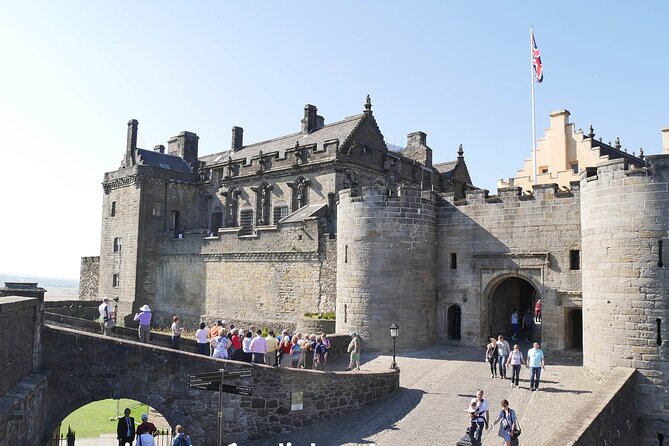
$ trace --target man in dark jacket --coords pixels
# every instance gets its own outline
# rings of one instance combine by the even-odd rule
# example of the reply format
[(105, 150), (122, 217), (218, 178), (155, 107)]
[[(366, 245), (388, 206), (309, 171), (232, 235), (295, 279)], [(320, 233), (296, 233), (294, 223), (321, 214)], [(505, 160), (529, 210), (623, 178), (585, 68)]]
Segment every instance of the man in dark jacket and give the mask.
[(128, 444), (132, 445), (135, 435), (135, 423), (134, 418), (130, 416), (131, 411), (128, 407), (124, 411), (124, 416), (119, 418), (117, 428), (117, 438), (119, 442), (119, 446), (124, 446)]

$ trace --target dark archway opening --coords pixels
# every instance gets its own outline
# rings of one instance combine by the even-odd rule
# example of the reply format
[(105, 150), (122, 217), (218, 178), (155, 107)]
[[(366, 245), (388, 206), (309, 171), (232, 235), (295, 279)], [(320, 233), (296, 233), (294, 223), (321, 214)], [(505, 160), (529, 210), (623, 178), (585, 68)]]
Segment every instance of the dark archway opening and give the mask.
[(456, 305), (452, 305), (448, 308), (447, 315), (448, 339), (451, 340), (461, 340), (461, 310), (460, 306)]
[(567, 324), (565, 348), (570, 349), (581, 350), (583, 346), (583, 332), (582, 309), (578, 308), (579, 309), (574, 309), (568, 312), (567, 317)]
[[(539, 294), (532, 284), (526, 280), (518, 277), (510, 277), (501, 281), (493, 290), (489, 302), (489, 335), (492, 336), (504, 335), (506, 339), (510, 341), (513, 333), (511, 322), (511, 316), (514, 310), (519, 310), (519, 324), (522, 325), (522, 319), (529, 309), (531, 319), (533, 320), (535, 302), (540, 298)], [(530, 335), (529, 330), (519, 332), (521, 339), (530, 338), (531, 341), (541, 342), (541, 324), (536, 322)]]

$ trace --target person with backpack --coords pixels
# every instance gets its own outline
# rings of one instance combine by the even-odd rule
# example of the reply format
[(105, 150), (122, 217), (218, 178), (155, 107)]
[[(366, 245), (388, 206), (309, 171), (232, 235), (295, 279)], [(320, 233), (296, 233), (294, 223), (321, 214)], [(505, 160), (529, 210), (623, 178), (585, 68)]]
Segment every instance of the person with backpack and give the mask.
[(192, 444), (189, 436), (185, 434), (184, 429), (181, 425), (177, 425), (175, 429), (176, 434), (172, 441), (172, 446), (192, 446)]
[(515, 411), (509, 407), (509, 402), (505, 399), (501, 401), (502, 409), (499, 414), (498, 417), (490, 427), (491, 430), (497, 423), (500, 423), (500, 428), (498, 434), (505, 442), (505, 446), (511, 446), (511, 442), (514, 437), (518, 437), (520, 434), (520, 428)]

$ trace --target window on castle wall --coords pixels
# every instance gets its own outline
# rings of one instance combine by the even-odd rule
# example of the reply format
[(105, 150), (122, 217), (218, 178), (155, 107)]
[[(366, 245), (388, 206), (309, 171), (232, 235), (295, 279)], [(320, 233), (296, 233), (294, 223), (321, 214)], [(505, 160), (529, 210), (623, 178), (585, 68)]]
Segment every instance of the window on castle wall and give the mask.
[(540, 169), (539, 170), (540, 174), (546, 174), (550, 171), (549, 170), (548, 166), (542, 166), (538, 168)]
[(116, 253), (121, 252), (122, 248), (122, 240), (120, 237), (116, 237), (113, 241), (113, 252)]
[(240, 211), (240, 224), (241, 228), (238, 235), (252, 235), (254, 232), (254, 213), (252, 209), (246, 209)]
[(218, 229), (222, 227), (223, 223), (223, 216), (222, 212), (214, 212), (211, 214), (210, 235), (215, 235), (218, 233)]
[(112, 287), (114, 288), (118, 288), (120, 285), (120, 274), (116, 273), (114, 273), (112, 279)]
[(161, 214), (161, 204), (159, 203), (154, 203), (152, 207), (152, 216), (159, 217)]
[(457, 253), (450, 253), (450, 269), (454, 269), (453, 270), (457, 269)]
[(580, 250), (570, 250), (570, 270), (580, 270)]
[(571, 169), (574, 174), (578, 174), (579, 172), (579, 166), (577, 161), (573, 162), (571, 162), (570, 167)]
[(286, 205), (281, 205), (283, 206), (278, 206), (274, 207), (273, 212), (273, 219), (274, 225), (277, 225), (279, 221), (289, 215), (289, 207)]
[(111, 204), (110, 216), (113, 217), (116, 215), (116, 201), (113, 201)]

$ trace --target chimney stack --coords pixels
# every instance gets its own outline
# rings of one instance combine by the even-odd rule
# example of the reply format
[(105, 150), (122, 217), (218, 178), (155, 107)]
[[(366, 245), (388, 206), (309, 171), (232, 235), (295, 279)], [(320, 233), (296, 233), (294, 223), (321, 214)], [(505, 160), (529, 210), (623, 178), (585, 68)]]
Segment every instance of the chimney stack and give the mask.
[(160, 152), (158, 153), (164, 154), (165, 150), (165, 149), (164, 145), (157, 145), (152, 149), (156, 152)]
[(195, 133), (184, 131), (177, 136), (173, 137), (168, 140), (168, 154), (171, 155), (180, 157), (190, 164), (193, 172), (197, 171), (199, 165), (198, 160), (198, 142), (199, 138)]
[(662, 129), (662, 153), (665, 154), (669, 154), (669, 127)]
[(243, 148), (243, 128), (235, 126), (232, 129), (231, 148), (235, 153)]
[(407, 134), (407, 146), (403, 154), (410, 158), (418, 161), (427, 167), (432, 167), (432, 149), (428, 147), (426, 142), (427, 134), (421, 131), (418, 131)]
[(135, 154), (137, 147), (138, 123), (137, 119), (132, 119), (128, 122), (127, 137), (126, 152), (123, 163), (123, 167), (130, 167), (136, 164)]
[(317, 129), (317, 110), (316, 106), (310, 104), (306, 104), (304, 108), (304, 117), (301, 121), (302, 127), (302, 133), (307, 134)]

